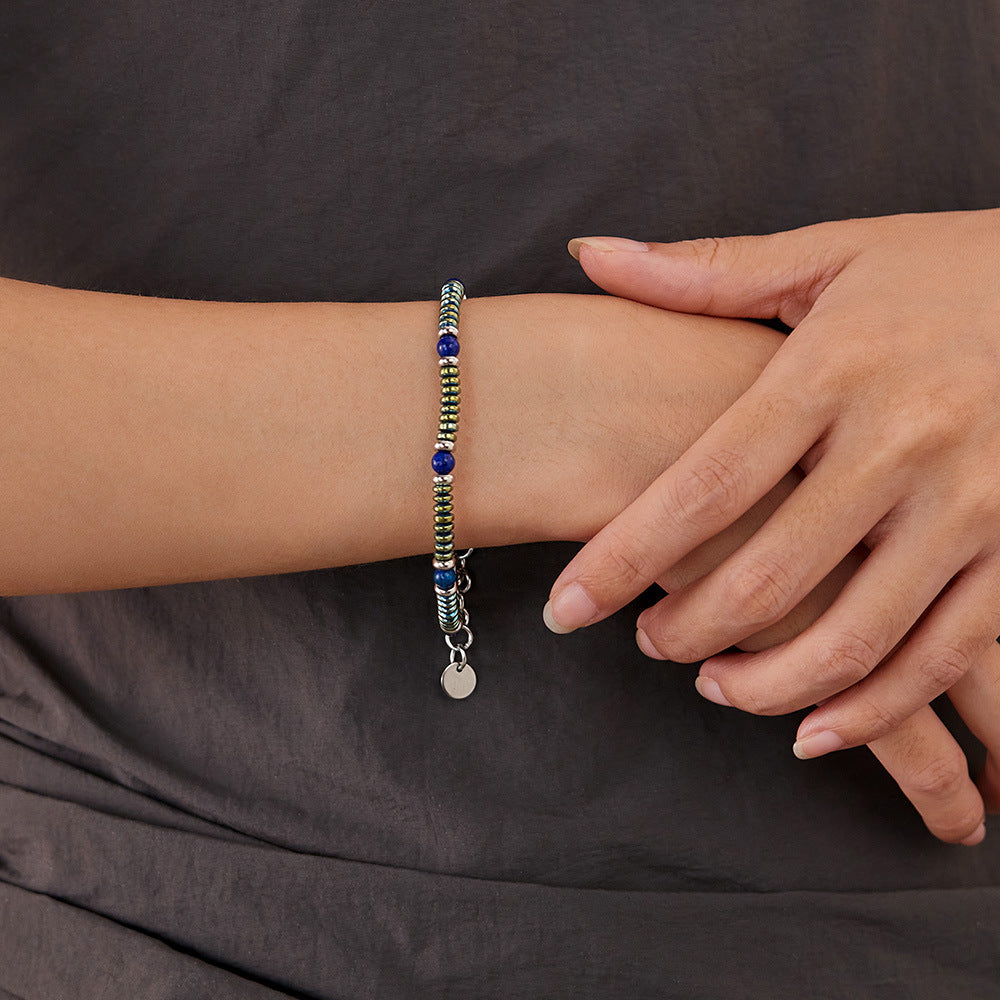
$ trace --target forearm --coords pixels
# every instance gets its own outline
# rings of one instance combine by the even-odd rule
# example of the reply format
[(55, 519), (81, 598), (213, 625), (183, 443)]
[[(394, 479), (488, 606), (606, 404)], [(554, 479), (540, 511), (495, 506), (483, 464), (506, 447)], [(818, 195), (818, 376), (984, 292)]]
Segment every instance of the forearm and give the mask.
[[(437, 425), (436, 303), (220, 303), (102, 294), (0, 280), (0, 480), (4, 485), (0, 514), (0, 593), (15, 594), (101, 589), (306, 570), (430, 552), (432, 537), (430, 460)], [(590, 536), (657, 473), (702, 422), (689, 413), (697, 380), (660, 389), (657, 372), (677, 370), (690, 337), (684, 319), (603, 297), (540, 295), (468, 300), (462, 308), (462, 403), (455, 485), (456, 544), (463, 547)], [(635, 377), (601, 352), (622, 308), (657, 327), (637, 327), (636, 357), (650, 400), (619, 406)], [(715, 410), (741, 387), (710, 387)], [(656, 348), (661, 359), (652, 367), (641, 357)]]
[[(10, 594), (95, 589), (301, 570), (428, 551), (431, 465), (438, 393), (434, 346), (435, 304), (220, 303), (112, 295), (4, 281), (0, 285), (0, 372), (5, 388), (0, 406), (0, 480), (4, 485), (0, 517), (0, 592)], [(458, 516), (473, 527), (466, 499), (459, 490)], [(471, 345), (462, 360), (475, 367), (478, 345)], [(476, 418), (472, 392), (463, 421)]]

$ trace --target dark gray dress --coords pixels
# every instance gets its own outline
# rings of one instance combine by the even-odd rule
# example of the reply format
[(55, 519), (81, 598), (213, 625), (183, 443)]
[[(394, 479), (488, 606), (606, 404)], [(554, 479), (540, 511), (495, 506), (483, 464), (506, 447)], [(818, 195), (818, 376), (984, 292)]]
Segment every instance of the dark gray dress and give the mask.
[[(1000, 829), (973, 850), (938, 844), (864, 747), (805, 764), (790, 754), (797, 718), (760, 719), (703, 703), (691, 687), (695, 668), (647, 661), (633, 644), (635, 605), (583, 634), (551, 636), (539, 616), (550, 585), (577, 547), (550, 543), (477, 552), (471, 601), (481, 687), (467, 703), (448, 703), (436, 686), (443, 654), (424, 557), (296, 575), (0, 601), (0, 995), (30, 1000), (172, 998), (761, 998), (995, 998), (1000, 996)], [(434, 298), (443, 279), (461, 277), (472, 295), (590, 289), (563, 246), (571, 235), (609, 233), (659, 239), (772, 231), (845, 216), (1000, 206), (1000, 9), (984, 0), (845, 3), (629, 0), (612, 3), (337, 3), (326, 0), (5, 0), (0, 7), (0, 274), (96, 290), (232, 300), (397, 300)]]

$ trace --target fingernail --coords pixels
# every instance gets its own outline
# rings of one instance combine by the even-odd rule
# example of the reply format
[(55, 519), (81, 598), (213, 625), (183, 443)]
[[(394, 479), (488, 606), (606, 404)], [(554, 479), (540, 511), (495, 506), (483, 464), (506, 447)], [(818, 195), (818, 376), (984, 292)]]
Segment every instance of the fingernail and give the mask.
[(976, 846), (984, 840), (986, 833), (985, 823), (984, 822), (979, 825), (975, 832), (960, 842), (962, 845), (969, 846)]
[(558, 634), (566, 634), (590, 622), (597, 614), (597, 607), (580, 584), (572, 583), (561, 590), (548, 602), (543, 610), (543, 619), (550, 630)]
[(667, 658), (658, 651), (652, 643), (647, 634), (643, 629), (637, 627), (636, 636), (636, 642), (641, 651), (648, 657), (659, 660), (664, 660)]
[(554, 633), (559, 634), (566, 634), (575, 630), (571, 628), (564, 628), (554, 621), (551, 614), (551, 601), (546, 603), (543, 609), (543, 621), (547, 628)]
[(574, 238), (568, 242), (568, 251), (575, 259), (579, 260), (580, 247), (584, 245), (604, 252), (622, 251), (633, 252), (649, 252), (649, 244), (624, 238), (600, 236), (602, 237), (592, 237)]
[(695, 687), (699, 694), (705, 699), (722, 706), (732, 707), (731, 703), (727, 700), (720, 687), (714, 679), (699, 675), (695, 680)]
[(797, 740), (793, 745), (793, 753), (800, 759), (810, 759), (843, 748), (845, 744), (844, 740), (833, 731), (822, 731)]

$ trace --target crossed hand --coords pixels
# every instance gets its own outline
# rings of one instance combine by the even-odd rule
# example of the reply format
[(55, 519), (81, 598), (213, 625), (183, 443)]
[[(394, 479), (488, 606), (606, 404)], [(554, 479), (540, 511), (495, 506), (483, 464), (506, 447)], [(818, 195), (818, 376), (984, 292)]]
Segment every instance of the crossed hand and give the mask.
[[(571, 241), (570, 248), (592, 281), (613, 294), (671, 310), (741, 318), (777, 318), (793, 329), (757, 380), (668, 470), (578, 552), (553, 585), (545, 621), (560, 633), (594, 623), (620, 609), (736, 521), (797, 465), (805, 476), (744, 544), (639, 615), (636, 642), (650, 657), (685, 662), (704, 660), (695, 686), (710, 701), (762, 715), (812, 708), (800, 725), (794, 750), (801, 759), (867, 743), (940, 839), (974, 845), (985, 836), (984, 811), (1000, 809), (1000, 444), (1000, 209), (827, 222), (779, 234), (658, 244), (603, 237)], [(944, 691), (989, 754), (974, 785), (963, 752), (928, 703)], [(825, 587), (824, 612), (790, 638), (762, 650), (754, 638)], [(734, 645), (757, 652), (721, 653)]]

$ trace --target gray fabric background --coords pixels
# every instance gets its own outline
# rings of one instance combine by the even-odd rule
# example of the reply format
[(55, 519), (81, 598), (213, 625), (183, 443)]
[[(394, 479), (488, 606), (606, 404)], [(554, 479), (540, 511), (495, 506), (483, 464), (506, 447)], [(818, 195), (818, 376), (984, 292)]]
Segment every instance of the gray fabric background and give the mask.
[[(424, 558), (290, 575), (122, 591), (0, 600), (0, 995), (31, 1000), (164, 998), (663, 997), (671, 998), (1000, 998), (1000, 830), (973, 851), (937, 844), (865, 748), (804, 764), (789, 753), (798, 718), (758, 719), (705, 704), (691, 687), (696, 668), (648, 662), (633, 645), (634, 616), (653, 594), (582, 635), (550, 636), (539, 617), (549, 587), (576, 546), (551, 544), (477, 551), (471, 600), (481, 687), (467, 704), (449, 704), (435, 686), (442, 650)], [(39, 282), (133, 293), (240, 300), (430, 300), (444, 278), (461, 277), (472, 295), (591, 289), (563, 247), (568, 236), (603, 232), (657, 239), (772, 231), (835, 217), (1000, 206), (1000, 10), (995, 3), (620, 0), (616, 3), (389, 3), (6, 0), (0, 8), (0, 274)]]

